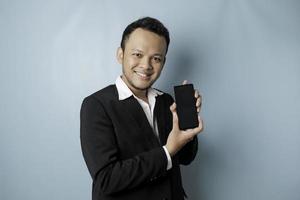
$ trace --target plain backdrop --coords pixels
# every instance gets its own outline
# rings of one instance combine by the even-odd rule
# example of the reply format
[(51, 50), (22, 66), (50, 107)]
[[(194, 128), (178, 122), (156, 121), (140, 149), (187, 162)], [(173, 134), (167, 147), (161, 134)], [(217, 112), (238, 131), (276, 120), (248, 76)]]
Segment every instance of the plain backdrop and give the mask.
[(179, 84), (186, 78), (203, 94), (203, 106), (201, 114), (205, 122), (205, 129), (199, 137), (199, 151), (195, 160), (191, 165), (182, 168), (184, 186), (191, 200), (300, 200), (300, 100), (300, 0), (199, 0), (189, 1), (159, 0), (130, 0), (126, 1), (106, 0), (26, 0), (0, 0), (0, 200), (84, 200), (91, 199), (91, 180), (81, 153), (79, 134), (79, 110), (84, 97), (112, 83), (121, 72), (121, 67), (115, 59), (116, 50), (119, 45), (124, 28), (131, 22), (143, 16), (151, 16), (159, 19), (169, 28), (171, 39), (166, 65), (155, 87), (173, 95), (173, 86)]

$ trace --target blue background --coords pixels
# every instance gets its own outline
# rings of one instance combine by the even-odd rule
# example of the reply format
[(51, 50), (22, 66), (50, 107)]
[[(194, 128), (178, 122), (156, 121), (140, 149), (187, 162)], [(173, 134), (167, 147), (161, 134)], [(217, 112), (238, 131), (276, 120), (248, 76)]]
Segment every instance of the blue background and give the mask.
[(199, 137), (199, 152), (194, 162), (189, 166), (183, 168), (184, 185), (191, 200), (267, 200), (298, 200), (300, 196), (300, 103), (300, 1), (296, 0), (213, 0), (184, 1), (164, 0), (140, 1), (53, 0), (49, 1), (27, 0), (0, 0), (0, 125), (0, 200), (82, 200), (91, 199), (91, 180), (81, 154), (79, 135), (79, 110), (84, 97), (112, 83), (121, 72), (121, 67), (115, 59), (116, 50), (119, 45), (122, 32), (129, 23), (144, 15), (158, 18), (168, 27), (171, 34), (171, 42), (165, 67), (155, 86), (172, 94), (172, 87), (186, 79), (193, 83), (201, 92), (203, 96), (202, 116), (205, 122), (205, 130)]

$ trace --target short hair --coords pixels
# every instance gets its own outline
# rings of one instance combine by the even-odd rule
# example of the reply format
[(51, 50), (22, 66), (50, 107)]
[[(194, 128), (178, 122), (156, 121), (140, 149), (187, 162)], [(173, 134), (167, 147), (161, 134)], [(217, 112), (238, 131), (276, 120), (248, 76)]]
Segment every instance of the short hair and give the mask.
[(166, 52), (167, 54), (169, 44), (170, 42), (169, 32), (167, 28), (158, 20), (154, 18), (148, 17), (143, 17), (145, 18), (141, 18), (133, 22), (126, 27), (123, 33), (121, 43), (121, 47), (124, 52), (125, 48), (125, 44), (129, 37), (132, 32), (138, 28), (141, 28), (157, 34), (158, 35), (164, 37), (167, 45)]

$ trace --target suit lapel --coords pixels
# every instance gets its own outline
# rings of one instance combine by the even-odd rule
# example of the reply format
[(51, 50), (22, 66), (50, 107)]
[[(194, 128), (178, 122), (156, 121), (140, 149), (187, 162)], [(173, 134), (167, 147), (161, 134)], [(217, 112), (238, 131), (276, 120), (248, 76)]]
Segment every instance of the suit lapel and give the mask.
[(169, 105), (165, 105), (165, 103), (163, 100), (161, 95), (160, 95), (156, 97), (156, 102), (154, 110), (154, 115), (157, 120), (157, 122), (159, 134), (161, 145), (167, 144), (166, 143), (168, 135), (167, 124), (166, 120), (167, 118), (166, 107)]
[(141, 106), (136, 99), (132, 96), (120, 102), (124, 105), (122, 107), (127, 111), (128, 117), (132, 117), (132, 118), (137, 124), (140, 128), (141, 135), (142, 134), (144, 134), (148, 143), (152, 146), (160, 146), (159, 140), (157, 138), (154, 133), (152, 128), (149, 123), (145, 113), (144, 112)]

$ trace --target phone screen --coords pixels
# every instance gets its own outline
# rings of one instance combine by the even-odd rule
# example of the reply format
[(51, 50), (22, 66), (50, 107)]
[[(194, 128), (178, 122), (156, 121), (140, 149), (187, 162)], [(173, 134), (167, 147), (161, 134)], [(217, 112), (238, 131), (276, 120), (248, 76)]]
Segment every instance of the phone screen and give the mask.
[(198, 117), (196, 105), (196, 99), (194, 96), (195, 91), (194, 90), (193, 84), (184, 84), (186, 85), (174, 86), (175, 99), (177, 107), (177, 113), (179, 121), (179, 128), (182, 130), (193, 128), (197, 127), (199, 122), (198, 121)]

